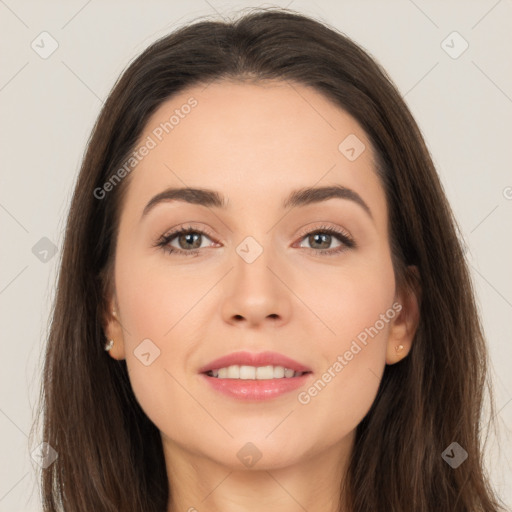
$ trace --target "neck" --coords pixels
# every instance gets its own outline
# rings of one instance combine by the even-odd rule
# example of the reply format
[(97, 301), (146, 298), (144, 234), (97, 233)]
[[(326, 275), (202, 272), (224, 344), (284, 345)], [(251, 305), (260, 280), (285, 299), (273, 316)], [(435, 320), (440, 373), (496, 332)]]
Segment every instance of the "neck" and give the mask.
[(353, 432), (339, 443), (309, 457), (304, 456), (299, 461), (286, 466), (272, 467), (269, 463), (265, 465), (258, 463), (252, 468), (243, 468), (223, 465), (202, 455), (194, 454), (166, 439), (163, 443), (170, 489), (170, 498), (167, 512), (237, 512), (254, 511), (257, 504), (257, 510), (296, 512), (339, 512), (345, 509), (339, 504), (344, 500), (340, 495), (342, 483), (346, 473), (348, 459), (353, 442)]

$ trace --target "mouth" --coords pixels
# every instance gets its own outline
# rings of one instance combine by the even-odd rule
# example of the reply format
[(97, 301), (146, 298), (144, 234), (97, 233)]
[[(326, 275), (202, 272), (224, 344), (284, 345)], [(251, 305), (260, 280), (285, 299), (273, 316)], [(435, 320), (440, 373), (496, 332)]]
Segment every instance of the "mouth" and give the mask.
[(298, 377), (311, 372), (309, 371), (296, 371), (293, 369), (277, 365), (256, 366), (242, 365), (231, 365), (229, 366), (210, 370), (204, 373), (210, 377), (221, 379), (257, 380), (286, 379)]
[(305, 384), (313, 373), (311, 369), (300, 363), (281, 354), (270, 352), (256, 354), (247, 352), (238, 352), (220, 358), (201, 368), (199, 372), (210, 386), (214, 390), (235, 399), (242, 400), (258, 401), (277, 397), (292, 391)]
[(220, 378), (243, 379), (254, 379), (259, 380), (279, 378), (290, 378), (302, 375), (301, 374), (311, 372), (310, 368), (285, 355), (274, 352), (269, 352), (253, 353), (245, 351), (239, 351), (221, 357), (212, 361), (199, 369), (199, 373), (208, 373), (210, 377)]

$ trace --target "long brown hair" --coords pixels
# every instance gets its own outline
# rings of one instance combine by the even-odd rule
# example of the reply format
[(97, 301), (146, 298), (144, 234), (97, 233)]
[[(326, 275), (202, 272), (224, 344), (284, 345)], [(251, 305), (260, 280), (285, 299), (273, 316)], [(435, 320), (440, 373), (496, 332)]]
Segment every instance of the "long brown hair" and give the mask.
[[(40, 406), (43, 417), (43, 438), (59, 455), (41, 474), (43, 511), (165, 512), (170, 495), (160, 433), (138, 405), (130, 385), (125, 361), (115, 361), (104, 352), (103, 320), (114, 257), (120, 209), (129, 178), (115, 186), (106, 199), (98, 199), (95, 191), (109, 180), (133, 151), (150, 115), (169, 97), (189, 86), (224, 80), (254, 81), (278, 80), (312, 86), (354, 117), (365, 130), (377, 156), (376, 170), (382, 182), (388, 202), (390, 242), (397, 285), (416, 287), (415, 275), (407, 271), (408, 264), (417, 266), (421, 282), (420, 324), (409, 355), (398, 364), (387, 365), (373, 406), (358, 426), (347, 477), (339, 487), (350, 512), (401, 511), (495, 512), (500, 506), (485, 474), (480, 436), (484, 390), (493, 398), (487, 375), (488, 358), (469, 273), (461, 246), (460, 233), (419, 128), (386, 72), (360, 47), (331, 26), (287, 9), (257, 9), (229, 22), (198, 20), (155, 42), (129, 65), (111, 91), (92, 132), (75, 189), (68, 218), (52, 320), (45, 356)], [(444, 461), (441, 453), (455, 440), (469, 455), (456, 470)]]

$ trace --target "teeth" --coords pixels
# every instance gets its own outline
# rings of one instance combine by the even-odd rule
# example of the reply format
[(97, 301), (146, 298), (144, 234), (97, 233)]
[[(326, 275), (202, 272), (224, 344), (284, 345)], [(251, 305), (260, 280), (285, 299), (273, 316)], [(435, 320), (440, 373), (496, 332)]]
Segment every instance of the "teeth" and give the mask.
[(239, 378), (242, 379), (256, 379), (256, 368), (251, 366), (246, 366), (244, 365), (239, 367)]
[(288, 378), (291, 377), (293, 377), (294, 373), (294, 371), (286, 368), (285, 370), (284, 368), (284, 376)]
[(256, 379), (259, 380), (268, 379), (272, 379), (273, 377), (274, 371), (273, 366), (268, 365), (270, 366), (258, 367), (256, 369)]
[[(273, 377), (276, 378), (283, 378), (285, 375), (285, 368), (281, 366), (277, 366), (273, 367)], [(294, 373), (296, 373), (291, 370), (289, 371), (292, 371), (292, 375)]]
[(243, 365), (230, 365), (232, 366), (211, 370), (208, 374), (213, 377), (225, 379), (258, 380), (263, 380), (285, 378), (289, 378), (301, 376), (304, 372), (296, 372), (292, 369), (285, 368), (282, 366), (274, 366), (270, 365), (258, 367)]
[(229, 366), (227, 369), (227, 373), (226, 377), (232, 379), (238, 379), (239, 377), (239, 367), (237, 366)]

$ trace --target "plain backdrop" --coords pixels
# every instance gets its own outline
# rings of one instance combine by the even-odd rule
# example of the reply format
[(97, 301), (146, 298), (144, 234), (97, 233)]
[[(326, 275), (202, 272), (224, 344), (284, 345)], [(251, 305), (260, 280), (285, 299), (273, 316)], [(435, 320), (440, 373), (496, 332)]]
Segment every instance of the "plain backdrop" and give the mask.
[(510, 320), (512, 316), (512, 174), (511, 169), (512, 125), (512, 4), (510, 0), (436, 1), (418, 0), (382, 1), (286, 0), (273, 3), (211, 0), (169, 1), (139, 1), (73, 0), (65, 2), (0, 0), (0, 33), (2, 60), (0, 71), (1, 142), (0, 224), (1, 228), (0, 302), (2, 342), (0, 348), (0, 511), (39, 511), (40, 507), (34, 460), (28, 438), (40, 385), (41, 352), (44, 348), (67, 210), (86, 142), (103, 102), (120, 73), (148, 44), (198, 16), (232, 16), (238, 9), (272, 5), (294, 9), (331, 24), (355, 40), (384, 66), (406, 101), (421, 128), (462, 231), (478, 301), (489, 343), (500, 437), (490, 439), (486, 459), (493, 484), (510, 507), (512, 503), (512, 346)]

